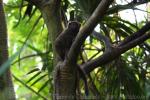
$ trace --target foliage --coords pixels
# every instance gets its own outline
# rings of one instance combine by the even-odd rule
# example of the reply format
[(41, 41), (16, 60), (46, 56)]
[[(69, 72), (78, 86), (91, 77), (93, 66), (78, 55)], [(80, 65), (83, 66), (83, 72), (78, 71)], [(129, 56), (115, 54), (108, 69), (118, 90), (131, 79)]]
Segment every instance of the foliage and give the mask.
[[(52, 79), (53, 71), (53, 54), (51, 42), (49, 41), (48, 32), (46, 29), (46, 25), (41, 17), (41, 14), (34, 5), (32, 9), (31, 13), (25, 14), (29, 5), (27, 2), (23, 2), (23, 4), (21, 0), (9, 0), (9, 2), (5, 4), (5, 8), (7, 19), (8, 28), (9, 36), (9, 52), (11, 56), (16, 52), (20, 50), (20, 48), (24, 47), (20, 54), (16, 57), (12, 63), (12, 68), (14, 79), (15, 87), (18, 99), (18, 100), (27, 99), (31, 99), (36, 100), (39, 98), (47, 98), (52, 94), (48, 94), (53, 92), (53, 83)], [(97, 94), (103, 99), (108, 98), (108, 99), (115, 98), (127, 99), (128, 98), (141, 99), (150, 97), (150, 84), (149, 86), (150, 80), (150, 40), (148, 40), (123, 54), (118, 58), (111, 62), (96, 69), (88, 76), (89, 84), (93, 82), (96, 86), (96, 90), (90, 91), (91, 97), (98, 90)], [(119, 11), (130, 9), (136, 9), (134, 4), (130, 5), (126, 4), (125, 5), (121, 5), (114, 3), (111, 8), (107, 11), (106, 15), (103, 19), (99, 24), (95, 30), (105, 36), (107, 36), (113, 45), (118, 45), (120, 41), (121, 41), (141, 28), (146, 21), (147, 20), (142, 20), (141, 22), (135, 23), (122, 19), (119, 15)], [(79, 20), (83, 24), (87, 20), (101, 0), (62, 0), (62, 10), (67, 18), (72, 10), (73, 11), (77, 20)], [(98, 38), (91, 35), (87, 39), (81, 50), (82, 52), (79, 58), (79, 63), (83, 63), (91, 60), (103, 54), (106, 48), (103, 41)], [(47, 70), (48, 65), (50, 69), (49, 70), (49, 74)]]

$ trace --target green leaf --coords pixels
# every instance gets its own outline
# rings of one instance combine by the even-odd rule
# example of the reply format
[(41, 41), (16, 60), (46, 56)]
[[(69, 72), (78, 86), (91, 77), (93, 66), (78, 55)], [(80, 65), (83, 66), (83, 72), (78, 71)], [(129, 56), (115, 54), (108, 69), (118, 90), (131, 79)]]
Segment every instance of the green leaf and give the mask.
[(31, 85), (32, 86), (37, 83), (37, 82), (41, 80), (46, 76), (49, 74), (44, 74), (46, 75), (43, 75), (33, 82)]
[(47, 81), (43, 84), (41, 88), (39, 88), (38, 93), (46, 87), (47, 87), (47, 85), (49, 82), (49, 80)]
[(29, 79), (26, 83), (28, 83), (34, 79), (39, 75), (40, 75), (41, 71), (38, 72)]
[(40, 70), (39, 68), (35, 68), (33, 69), (27, 73), (27, 75)]

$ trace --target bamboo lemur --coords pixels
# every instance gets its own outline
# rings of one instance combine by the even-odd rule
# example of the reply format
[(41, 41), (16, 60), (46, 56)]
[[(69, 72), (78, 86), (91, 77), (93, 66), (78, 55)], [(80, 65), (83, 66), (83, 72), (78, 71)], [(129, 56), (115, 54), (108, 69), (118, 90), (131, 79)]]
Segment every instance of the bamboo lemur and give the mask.
[(58, 54), (59, 58), (59, 60), (64, 60), (67, 55), (68, 52), (76, 36), (79, 31), (81, 25), (79, 25), (81, 24), (75, 21), (72, 21), (68, 23), (68, 27), (56, 38), (55, 45), (55, 49)]
[[(59, 57), (58, 58), (59, 60), (64, 61), (67, 56), (68, 52), (69, 51), (72, 44), (77, 35), (77, 34), (79, 31), (81, 24), (79, 22), (75, 21), (70, 21), (68, 24), (67, 28), (56, 38), (55, 45), (55, 49), (58, 54)], [(87, 81), (84, 71), (81, 69), (79, 65), (77, 65), (77, 68), (80, 76), (83, 80), (85, 85), (85, 92), (87, 96), (88, 94), (88, 88)]]

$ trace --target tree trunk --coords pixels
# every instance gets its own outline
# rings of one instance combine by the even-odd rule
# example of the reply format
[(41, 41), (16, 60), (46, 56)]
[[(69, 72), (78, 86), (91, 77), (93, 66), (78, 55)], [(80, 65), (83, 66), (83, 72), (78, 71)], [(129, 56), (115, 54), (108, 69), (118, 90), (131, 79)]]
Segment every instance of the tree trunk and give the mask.
[(61, 17), (60, 10), (60, 1), (58, 0), (54, 0), (54, 1), (49, 4), (48, 4), (45, 6), (41, 8), (40, 8), (42, 15), (47, 27), (49, 34), (49, 38), (52, 44), (53, 51), (54, 57), (54, 61), (53, 61), (54, 63), (54, 67), (57, 63), (57, 55), (54, 48), (54, 42), (57, 37), (62, 31), (63, 30)]
[[(57, 58), (57, 54), (54, 47), (54, 42), (57, 37), (62, 31), (63, 30), (61, 17), (60, 8), (60, 0), (53, 0), (42, 2), (42, 0), (38, 0), (36, 1), (32, 0), (32, 3), (36, 5), (38, 7), (42, 14), (44, 20), (47, 26), (49, 34), (49, 38), (52, 44), (53, 51), (54, 57), (54, 63), (53, 65), (55, 66), (54, 73), (54, 91), (52, 95), (50, 96), (53, 96), (53, 100), (70, 100), (75, 99), (76, 92), (76, 67), (74, 67), (70, 65), (65, 64), (65, 62), (59, 61)], [(52, 75), (51, 72), (52, 71), (49, 71), (49, 75)], [(70, 68), (74, 68), (75, 70), (74, 70)]]
[(68, 69), (73, 68), (69, 66), (71, 65), (66, 65), (65, 63), (58, 60), (57, 57), (57, 53), (55, 51), (54, 44), (55, 46), (54, 42), (57, 37), (62, 31), (62, 23), (60, 11), (60, 6), (59, 2), (55, 2), (58, 0), (55, 1), (49, 5), (48, 5), (41, 9), (42, 14), (45, 22), (47, 26), (50, 38), (51, 43), (52, 43), (54, 58), (54, 67), (55, 65), (54, 72), (54, 88), (53, 99), (55, 100), (59, 100), (61, 99), (66, 100), (70, 100), (75, 98), (76, 88), (76, 72), (75, 72), (76, 70), (73, 71), (72, 69), (70, 70)]
[[(0, 0), (0, 66), (8, 60), (8, 53), (7, 38), (7, 31), (5, 17), (4, 13), (3, 4), (2, 0)], [(9, 68), (7, 71), (0, 76), (0, 99), (3, 100), (16, 100), (15, 98), (15, 94), (12, 81), (11, 77), (11, 73)]]
[(77, 66), (72, 65), (72, 66), (69, 64), (65, 63), (65, 61), (61, 62), (63, 61), (59, 61), (57, 64), (56, 68), (55, 66), (54, 81), (54, 85), (55, 91), (54, 100), (76, 100), (76, 94), (77, 78)]

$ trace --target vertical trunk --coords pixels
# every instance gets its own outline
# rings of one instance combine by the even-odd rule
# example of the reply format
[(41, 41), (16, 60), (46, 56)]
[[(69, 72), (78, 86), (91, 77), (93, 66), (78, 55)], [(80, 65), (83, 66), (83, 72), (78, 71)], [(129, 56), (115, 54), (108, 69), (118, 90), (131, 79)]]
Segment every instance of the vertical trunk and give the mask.
[[(60, 10), (60, 4), (61, 0), (50, 0), (49, 2), (47, 1), (48, 2), (44, 4), (40, 3), (42, 2), (34, 1), (34, 3), (40, 10), (42, 14), (44, 20), (47, 26), (49, 34), (49, 38), (52, 44), (53, 51), (54, 57), (54, 64), (53, 64), (56, 68), (54, 70), (54, 88), (53, 99), (56, 100), (71, 100), (75, 99), (76, 91), (76, 67), (74, 67), (75, 70), (70, 69), (72, 68), (71, 65), (66, 65), (64, 62), (58, 61), (56, 51), (55, 53), (54, 46), (54, 42), (56, 38), (62, 31), (63, 30), (61, 17)], [(51, 71), (49, 71), (49, 75), (51, 75)], [(42, 6), (43, 5), (45, 6)]]
[(76, 95), (77, 77), (76, 78), (77, 74), (77, 66), (72, 65), (72, 67), (69, 63), (69, 65), (64, 62), (59, 61), (59, 62), (56, 67), (55, 69), (54, 78), (54, 85), (55, 89), (54, 100), (76, 100)]
[[(53, 52), (54, 55), (53, 58), (54, 56), (53, 61), (53, 66), (56, 66), (59, 61), (57, 59), (57, 55), (54, 49), (54, 42), (57, 36), (62, 32), (63, 28), (61, 22), (62, 24), (60, 10), (60, 1), (58, 0), (53, 0), (51, 3), (41, 8), (40, 9), (41, 12), (44, 20), (46, 24), (49, 34), (49, 38), (52, 44)], [(55, 97), (54, 96), (56, 93), (55, 82), (54, 84), (54, 91), (51, 96), (51, 97)], [(48, 67), (48, 69), (49, 75), (52, 75), (50, 70), (49, 69), (52, 69)], [(55, 73), (56, 71), (56, 67), (54, 71)], [(52, 98), (55, 100), (56, 100), (56, 98)], [(55, 2), (58, 1), (59, 1), (59, 2)]]
[(53, 51), (54, 57), (54, 67), (57, 63), (57, 58), (56, 60), (57, 56), (56, 58), (57, 55), (54, 49), (54, 42), (56, 38), (62, 31), (63, 30), (61, 17), (60, 10), (60, 0), (55, 0), (48, 5), (42, 8), (41, 7), (41, 12), (47, 27), (49, 34), (49, 38), (52, 44)]
[(54, 42), (57, 36), (61, 33), (63, 28), (62, 27), (62, 23), (60, 11), (60, 2), (57, 2), (60, 0), (53, 0), (55, 1), (50, 3), (52, 4), (46, 6), (43, 8), (41, 10), (44, 20), (47, 26), (51, 42), (53, 47), (54, 59), (54, 65), (56, 68), (54, 70), (54, 88), (53, 99), (55, 100), (64, 99), (66, 100), (75, 99), (76, 87), (75, 88), (76, 81), (75, 83), (76, 78), (75, 71), (69, 70), (70, 66), (65, 65), (64, 62), (58, 61), (56, 51), (55, 53), (54, 44), (55, 46)]
[[(0, 0), (0, 66), (6, 61), (7, 61), (8, 57), (8, 53), (7, 38), (7, 31), (5, 17), (3, 8), (3, 4), (2, 0)], [(3, 100), (15, 100), (15, 95), (12, 81), (11, 76), (10, 69), (7, 70), (7, 71), (0, 76), (0, 99)]]

